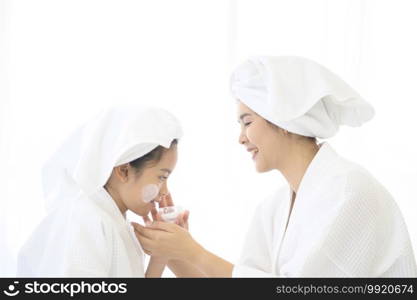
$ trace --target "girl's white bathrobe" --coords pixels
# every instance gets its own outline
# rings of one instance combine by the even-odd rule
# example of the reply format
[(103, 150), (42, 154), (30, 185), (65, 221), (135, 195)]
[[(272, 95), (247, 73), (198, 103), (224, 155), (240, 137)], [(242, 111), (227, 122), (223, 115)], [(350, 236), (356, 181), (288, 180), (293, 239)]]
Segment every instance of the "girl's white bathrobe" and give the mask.
[(144, 252), (131, 230), (131, 226), (122, 214), (108, 192), (104, 188), (92, 197), (81, 197), (74, 201), (69, 202), (67, 206), (62, 206), (47, 216), (35, 231), (20, 252), (18, 270), (18, 276), (35, 277), (144, 277)]
[(247, 236), (240, 261), (233, 269), (233, 277), (394, 277), (417, 277), (416, 264), (408, 232), (400, 211), (391, 195), (373, 176), (360, 166), (340, 157), (328, 143), (324, 143), (310, 164), (302, 179), (289, 217), (292, 193), (289, 186), (285, 186), (258, 206)]

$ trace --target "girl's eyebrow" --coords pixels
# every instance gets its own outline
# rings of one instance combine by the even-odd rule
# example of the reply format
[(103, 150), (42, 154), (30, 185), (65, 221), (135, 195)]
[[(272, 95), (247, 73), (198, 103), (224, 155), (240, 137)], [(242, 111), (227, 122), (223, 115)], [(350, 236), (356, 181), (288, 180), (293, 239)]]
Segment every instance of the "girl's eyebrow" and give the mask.
[(251, 114), (249, 113), (242, 113), (244, 114), (240, 115), (238, 122), (239, 124), (240, 120), (244, 120), (242, 119), (247, 116), (251, 116)]
[(173, 172), (169, 169), (165, 168), (161, 169), (160, 170), (160, 171), (167, 172), (168, 172), (169, 174)]

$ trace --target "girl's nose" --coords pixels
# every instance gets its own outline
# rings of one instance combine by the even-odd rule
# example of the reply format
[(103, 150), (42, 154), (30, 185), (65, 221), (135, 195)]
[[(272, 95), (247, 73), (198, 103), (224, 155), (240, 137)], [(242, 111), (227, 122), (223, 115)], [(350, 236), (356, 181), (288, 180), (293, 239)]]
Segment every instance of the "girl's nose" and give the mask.
[(168, 193), (168, 189), (166, 181), (161, 185), (159, 192), (159, 195), (167, 195)]

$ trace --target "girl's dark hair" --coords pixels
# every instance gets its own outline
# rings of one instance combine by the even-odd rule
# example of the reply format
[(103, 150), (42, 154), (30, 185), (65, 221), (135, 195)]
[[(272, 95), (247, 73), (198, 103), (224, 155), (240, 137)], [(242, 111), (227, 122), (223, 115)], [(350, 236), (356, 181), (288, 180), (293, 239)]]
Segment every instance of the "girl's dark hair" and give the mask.
[(134, 160), (128, 163), (137, 171), (140, 172), (146, 167), (144, 166), (149, 167), (157, 164), (161, 159), (163, 154), (174, 146), (178, 145), (178, 140), (174, 139), (171, 144), (169, 149), (162, 147), (164, 146), (159, 146), (154, 149), (145, 155)]

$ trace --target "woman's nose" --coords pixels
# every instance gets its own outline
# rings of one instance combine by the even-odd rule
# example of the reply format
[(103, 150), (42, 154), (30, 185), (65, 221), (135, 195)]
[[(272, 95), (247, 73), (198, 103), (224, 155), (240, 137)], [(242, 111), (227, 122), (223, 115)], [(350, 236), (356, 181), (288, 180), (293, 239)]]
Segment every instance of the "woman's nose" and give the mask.
[(242, 131), (239, 136), (238, 142), (243, 145), (247, 142), (247, 138), (243, 131)]

